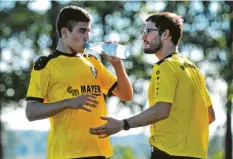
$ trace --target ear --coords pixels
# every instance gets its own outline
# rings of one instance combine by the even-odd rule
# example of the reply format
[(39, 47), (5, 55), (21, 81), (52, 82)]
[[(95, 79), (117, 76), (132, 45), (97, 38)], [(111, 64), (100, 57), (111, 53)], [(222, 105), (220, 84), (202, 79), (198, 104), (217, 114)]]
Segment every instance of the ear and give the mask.
[(165, 40), (169, 38), (170, 36), (170, 32), (167, 28), (162, 34), (163, 40)]
[(61, 34), (63, 38), (67, 38), (67, 28), (64, 28), (64, 26), (61, 30)]

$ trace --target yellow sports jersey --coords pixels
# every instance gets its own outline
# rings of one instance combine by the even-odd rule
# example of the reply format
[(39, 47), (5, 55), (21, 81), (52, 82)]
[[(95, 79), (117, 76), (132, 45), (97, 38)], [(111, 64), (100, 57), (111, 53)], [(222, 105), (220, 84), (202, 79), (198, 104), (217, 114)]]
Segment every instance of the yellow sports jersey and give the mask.
[(30, 83), (27, 94), (27, 100), (37, 100), (43, 102), (52, 103), (67, 99), (74, 98), (83, 94), (95, 94), (99, 103), (97, 107), (92, 109), (92, 112), (87, 112), (83, 110), (66, 109), (49, 118), (51, 127), (48, 137), (48, 143), (47, 147), (48, 159), (61, 159), (76, 158), (92, 156), (104, 156), (108, 157), (112, 155), (112, 149), (110, 143), (109, 138), (104, 139), (100, 139), (95, 135), (91, 135), (89, 132), (89, 128), (98, 126), (106, 123), (100, 119), (100, 115), (106, 115), (106, 106), (103, 94), (109, 95), (116, 86), (116, 77), (111, 74), (94, 56), (78, 56), (71, 54), (67, 54), (56, 50), (55, 52), (47, 57), (40, 57), (35, 64), (31, 74)]
[(208, 106), (211, 106), (211, 100), (205, 85), (204, 79), (201, 73), (196, 66), (185, 58), (180, 54), (175, 53), (168, 56), (153, 66), (152, 75), (148, 91), (149, 106), (154, 106), (156, 102), (163, 102), (172, 103), (169, 117), (154, 124), (152, 124), (150, 128), (151, 136), (149, 140), (150, 144), (171, 155), (178, 156), (185, 156), (201, 158), (206, 158), (208, 149), (208, 129), (209, 125), (208, 114)]

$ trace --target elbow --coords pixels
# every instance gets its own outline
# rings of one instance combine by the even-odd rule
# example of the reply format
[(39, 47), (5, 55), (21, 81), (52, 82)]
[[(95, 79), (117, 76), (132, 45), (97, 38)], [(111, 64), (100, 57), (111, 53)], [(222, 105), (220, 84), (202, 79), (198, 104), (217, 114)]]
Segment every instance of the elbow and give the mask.
[(28, 121), (33, 122), (31, 121), (35, 121), (36, 120), (31, 117), (29, 117), (27, 116)]
[(26, 116), (29, 122), (30, 121), (31, 122), (36, 120), (35, 117), (32, 112), (29, 108), (26, 108)]
[(30, 121), (31, 122), (35, 120), (32, 114), (26, 112), (26, 116), (29, 122)]
[(169, 118), (170, 115), (171, 103), (168, 103), (158, 102), (154, 105), (156, 106), (152, 106), (151, 109), (153, 109), (153, 113), (152, 115), (154, 118), (155, 122)]
[(208, 109), (209, 123), (210, 124), (215, 121), (215, 114), (214, 110), (212, 106), (211, 105)]
[(214, 117), (216, 116), (212, 116), (209, 120), (209, 124), (210, 124), (215, 121), (216, 118)]
[(121, 100), (126, 102), (127, 101), (131, 101), (133, 98), (133, 93), (128, 93), (126, 94), (120, 98)]
[(153, 112), (155, 113), (151, 114), (151, 120), (150, 125), (152, 123), (156, 123), (157, 122), (168, 118), (169, 117), (169, 113), (157, 112)]
[(161, 113), (161, 119), (167, 119), (169, 116), (169, 112), (163, 112), (165, 113)]
[(127, 101), (131, 101), (133, 98), (133, 89), (131, 86), (130, 88), (123, 90), (122, 89), (120, 94), (122, 94), (122, 97), (120, 98), (121, 100), (126, 102)]
[(159, 111), (161, 112), (157, 112), (158, 118), (159, 120), (163, 120), (168, 118), (170, 113), (169, 111)]

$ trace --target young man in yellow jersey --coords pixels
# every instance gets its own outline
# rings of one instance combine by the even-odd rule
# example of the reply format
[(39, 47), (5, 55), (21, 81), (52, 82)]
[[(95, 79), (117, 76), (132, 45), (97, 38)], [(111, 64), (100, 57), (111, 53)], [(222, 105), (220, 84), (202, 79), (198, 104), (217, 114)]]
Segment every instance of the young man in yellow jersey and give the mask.
[(152, 14), (147, 18), (142, 38), (144, 42), (144, 52), (147, 54), (155, 54), (159, 60), (153, 67), (151, 79), (148, 91), (149, 108), (137, 115), (124, 120), (118, 120), (108, 117), (102, 117), (103, 120), (109, 121), (104, 125), (90, 129), (91, 133), (103, 138), (121, 131), (122, 129), (127, 130), (130, 128), (140, 127), (150, 125), (150, 131), (151, 135), (149, 142), (152, 148), (151, 159), (187, 159), (196, 158), (203, 159), (207, 157), (208, 145), (208, 125), (215, 120), (214, 112), (208, 92), (206, 88), (204, 79), (201, 73), (195, 65), (178, 52), (178, 47), (183, 31), (183, 19), (179, 16), (175, 14), (166, 12)]
[(59, 14), (57, 20), (57, 30), (59, 37), (59, 41), (56, 49), (52, 54), (47, 57), (43, 56), (38, 59), (35, 64), (31, 74), (31, 78), (27, 94), (26, 117), (31, 121), (49, 118), (51, 127), (48, 137), (47, 151), (48, 159), (72, 159), (76, 158), (81, 159), (104, 159), (112, 155), (112, 149), (110, 143), (109, 138), (102, 140), (97, 137), (90, 134), (89, 127), (95, 127), (105, 123), (98, 117), (106, 114), (106, 106), (103, 93), (107, 95), (112, 93), (124, 101), (131, 100), (133, 95), (132, 87), (129, 80), (122, 63), (120, 59), (116, 58), (107, 58), (109, 62), (113, 65), (117, 77), (113, 76), (94, 56), (84, 56), (84, 44), (89, 40), (91, 17), (89, 13), (85, 10), (76, 6), (69, 6), (62, 9)]

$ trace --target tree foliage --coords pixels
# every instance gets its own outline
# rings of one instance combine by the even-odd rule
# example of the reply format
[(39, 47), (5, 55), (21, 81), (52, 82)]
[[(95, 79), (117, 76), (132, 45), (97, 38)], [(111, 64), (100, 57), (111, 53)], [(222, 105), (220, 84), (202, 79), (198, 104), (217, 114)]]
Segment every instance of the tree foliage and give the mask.
[(233, 25), (232, 2), (192, 1), (177, 2), (173, 1), (158, 2), (148, 1), (117, 1), (112, 2), (98, 1), (86, 1), (62, 2), (52, 1), (51, 6), (47, 11), (43, 12), (34, 11), (29, 7), (32, 2), (28, 1), (2, 1), (0, 4), (1, 31), (0, 29), (0, 101), (1, 107), (12, 105), (16, 107), (21, 106), (25, 97), (30, 75), (30, 71), (35, 60), (41, 55), (47, 54), (56, 48), (57, 39), (58, 39), (55, 28), (56, 18), (58, 13), (61, 8), (67, 5), (77, 5), (86, 9), (93, 15), (91, 42), (114, 40), (122, 44), (132, 45), (133, 49), (133, 53), (129, 59), (124, 61), (126, 69), (134, 88), (134, 97), (132, 101), (128, 102), (119, 102), (118, 105), (122, 107), (128, 106), (133, 113), (136, 110), (143, 110), (147, 104), (146, 95), (147, 90), (146, 87), (151, 76), (152, 64), (156, 62), (156, 57), (143, 54), (141, 36), (143, 28), (143, 19), (149, 13), (159, 11), (168, 11), (177, 13), (184, 18), (184, 33), (180, 47), (180, 52), (196, 63), (207, 78), (207, 85), (211, 93), (215, 91), (214, 83), (220, 79), (228, 86), (222, 100), (226, 103), (227, 113), (227, 125), (226, 154), (232, 153), (231, 128), (231, 116), (233, 87), (232, 83), (233, 75), (233, 62), (232, 47)]

